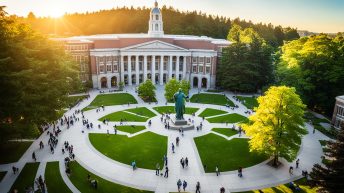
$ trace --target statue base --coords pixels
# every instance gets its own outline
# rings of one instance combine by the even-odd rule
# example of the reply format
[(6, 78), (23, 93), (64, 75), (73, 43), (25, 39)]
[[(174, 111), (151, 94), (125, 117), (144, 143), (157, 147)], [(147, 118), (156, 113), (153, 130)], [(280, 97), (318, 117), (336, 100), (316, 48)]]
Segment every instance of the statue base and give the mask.
[(183, 120), (177, 120), (174, 118), (172, 118), (170, 124), (170, 129), (173, 130), (177, 130), (182, 129), (183, 131), (188, 130), (193, 130), (195, 128), (193, 124), (188, 122), (189, 121)]

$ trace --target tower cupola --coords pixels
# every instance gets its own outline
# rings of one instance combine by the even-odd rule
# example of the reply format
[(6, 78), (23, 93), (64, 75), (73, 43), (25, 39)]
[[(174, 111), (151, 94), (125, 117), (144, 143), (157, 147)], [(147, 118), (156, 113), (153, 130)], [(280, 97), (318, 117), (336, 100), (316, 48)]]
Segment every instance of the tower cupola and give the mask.
[(151, 36), (157, 37), (161, 37), (164, 35), (163, 26), (162, 16), (161, 11), (158, 6), (158, 2), (156, 0), (152, 9), (150, 13), (149, 28), (148, 34)]

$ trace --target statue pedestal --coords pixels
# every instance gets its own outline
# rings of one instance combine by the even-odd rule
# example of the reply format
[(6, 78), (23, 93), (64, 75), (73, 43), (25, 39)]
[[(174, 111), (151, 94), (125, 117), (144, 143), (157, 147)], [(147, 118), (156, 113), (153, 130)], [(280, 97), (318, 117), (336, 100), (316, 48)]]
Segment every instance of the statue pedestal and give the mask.
[(185, 120), (176, 120), (175, 118), (171, 118), (170, 127), (171, 130), (177, 130), (181, 129), (185, 131), (186, 130), (193, 130), (195, 128), (193, 124)]

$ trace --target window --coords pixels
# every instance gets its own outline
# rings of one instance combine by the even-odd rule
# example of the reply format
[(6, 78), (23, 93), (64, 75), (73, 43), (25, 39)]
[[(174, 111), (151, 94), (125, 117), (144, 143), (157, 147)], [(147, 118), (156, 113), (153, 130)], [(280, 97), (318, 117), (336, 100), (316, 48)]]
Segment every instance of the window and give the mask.
[(192, 58), (192, 63), (197, 63), (197, 58), (195, 57)]
[(118, 71), (118, 66), (119, 65), (115, 64), (113, 66), (113, 71), (116, 72)]
[(181, 63), (179, 63), (179, 71), (182, 71), (183, 69), (183, 64)]
[(132, 60), (131, 65), (131, 70), (133, 71), (137, 70), (135, 68), (135, 64)]
[(204, 62), (204, 57), (200, 57), (199, 59), (199, 63), (203, 64)]
[(155, 70), (159, 70), (159, 65), (156, 61), (155, 68)]
[(203, 73), (203, 66), (199, 66), (199, 73)]
[(192, 72), (193, 71), (195, 74), (197, 71), (197, 66), (195, 65), (194, 64)]
[(158, 24), (155, 24), (155, 31), (159, 31), (159, 27)]
[(209, 74), (210, 72), (210, 66), (206, 66), (206, 73)]
[(209, 64), (211, 63), (211, 58), (209, 57), (206, 58), (206, 63)]
[(147, 65), (147, 70), (151, 70), (151, 62), (148, 62)]
[(112, 57), (111, 56), (107, 56), (106, 59), (107, 62), (111, 62), (112, 61)]
[(156, 20), (159, 20), (159, 15), (156, 15)]
[(128, 69), (128, 63), (126, 62), (124, 62), (124, 71), (126, 71), (127, 73)]
[(105, 69), (104, 70), (104, 65), (102, 63), (100, 66), (99, 64), (99, 69), (100, 73), (104, 73)]
[(111, 65), (107, 65), (107, 71), (110, 72), (112, 71), (111, 67), (113, 66)]

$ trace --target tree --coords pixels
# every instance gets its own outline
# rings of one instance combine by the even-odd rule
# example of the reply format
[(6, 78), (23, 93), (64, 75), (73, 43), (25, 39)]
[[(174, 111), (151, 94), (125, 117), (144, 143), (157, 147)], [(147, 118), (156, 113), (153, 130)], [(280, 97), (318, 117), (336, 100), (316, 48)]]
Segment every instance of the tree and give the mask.
[(176, 92), (178, 92), (179, 88), (181, 88), (184, 94), (188, 95), (189, 91), (191, 87), (190, 82), (186, 80), (181, 80), (180, 82), (175, 79), (172, 79), (168, 81), (165, 86), (165, 96), (166, 100), (172, 102), (174, 100), (173, 97)]
[(124, 86), (124, 82), (120, 81), (119, 84), (119, 90), (123, 90)]
[(332, 114), (336, 96), (343, 94), (344, 90), (344, 62), (344, 38), (340, 34), (333, 38), (323, 34), (307, 37), (292, 41), (284, 45), (281, 49), (279, 59), (276, 66), (276, 76), (279, 84), (295, 87), (302, 98), (309, 108), (320, 113), (326, 113), (329, 117)]
[(156, 101), (155, 96), (155, 92), (156, 88), (154, 84), (153, 84), (151, 80), (147, 79), (147, 80), (139, 85), (138, 90), (138, 95), (146, 102), (152, 102)]
[(165, 85), (165, 94), (164, 94), (167, 101), (173, 101), (173, 97), (175, 93), (180, 89), (178, 88), (181, 88), (180, 84), (177, 80), (173, 78), (174, 79), (170, 79)]
[(180, 87), (185, 95), (189, 95), (189, 91), (191, 87), (190, 82), (186, 80), (181, 80), (180, 83)]
[(335, 142), (331, 141), (327, 141), (327, 145), (325, 155), (331, 160), (323, 163), (325, 165), (315, 164), (310, 174), (311, 180), (318, 188), (318, 192), (338, 192), (338, 190), (344, 190), (344, 186), (343, 182), (344, 178), (344, 166), (343, 168), (344, 162), (344, 124), (343, 124), (337, 136), (337, 140)]
[(27, 134), (36, 134), (41, 125), (55, 120), (60, 117), (58, 111), (62, 108), (67, 107), (67, 100), (68, 94), (80, 89), (82, 85), (79, 79), (79, 67), (70, 56), (66, 54), (63, 48), (32, 30), (27, 25), (17, 21), (17, 19), (4, 16), (6, 17), (0, 17), (0, 96), (0, 130), (1, 140), (4, 140), (15, 137), (35, 137)]
[(244, 92), (254, 92), (266, 85), (272, 82), (273, 73), (272, 58), (272, 49), (256, 31), (252, 28), (247, 28), (243, 31), (239, 26), (234, 26), (230, 31), (228, 37), (231, 40), (236, 41), (223, 50), (221, 60), (217, 70), (217, 77), (218, 85), (225, 89), (226, 89)]
[(304, 127), (304, 122), (303, 117), (305, 105), (302, 102), (299, 96), (295, 92), (295, 88), (292, 88), (284, 86), (272, 86), (265, 94), (265, 96), (258, 97), (259, 106), (255, 108), (256, 112), (255, 114), (249, 117), (249, 123), (243, 124), (241, 125), (247, 136), (251, 138), (249, 142), (250, 147), (250, 151), (257, 151), (274, 157), (273, 165), (278, 165), (278, 157), (284, 157), (286, 160), (291, 161), (295, 158), (300, 147), (302, 134), (303, 135), (307, 133)]

